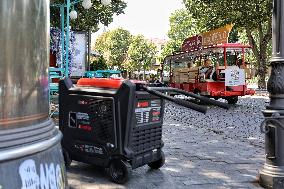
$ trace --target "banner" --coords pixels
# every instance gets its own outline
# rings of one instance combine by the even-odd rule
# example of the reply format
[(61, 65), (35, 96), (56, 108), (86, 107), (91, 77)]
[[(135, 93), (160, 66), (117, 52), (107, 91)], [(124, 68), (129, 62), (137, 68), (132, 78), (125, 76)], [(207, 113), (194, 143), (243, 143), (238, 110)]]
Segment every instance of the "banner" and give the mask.
[(196, 36), (190, 37), (184, 40), (183, 44), (182, 45), (182, 51), (188, 51), (197, 50), (201, 48), (202, 42), (202, 37), (197, 35)]
[(219, 44), (227, 43), (228, 41), (229, 34), (233, 26), (233, 24), (230, 24), (223, 27), (213, 30), (201, 34), (202, 38), (202, 46), (209, 46)]

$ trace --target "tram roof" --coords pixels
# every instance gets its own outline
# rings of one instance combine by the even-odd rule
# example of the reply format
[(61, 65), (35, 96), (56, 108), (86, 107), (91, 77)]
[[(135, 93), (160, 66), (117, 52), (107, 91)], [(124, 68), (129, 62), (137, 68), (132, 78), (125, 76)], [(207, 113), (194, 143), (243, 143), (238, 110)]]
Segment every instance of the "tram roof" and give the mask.
[(194, 55), (196, 53), (201, 52), (206, 52), (207, 50), (220, 49), (224, 49), (226, 48), (227, 50), (231, 49), (236, 50), (234, 49), (239, 49), (246, 48), (244, 49), (253, 48), (249, 45), (247, 45), (239, 43), (226, 43), (222, 44), (218, 44), (210, 46), (204, 46), (199, 49), (197, 49), (189, 51), (182, 51), (174, 52), (174, 54), (166, 57), (165, 60), (168, 59), (178, 59), (180, 60), (185, 59), (190, 56)]

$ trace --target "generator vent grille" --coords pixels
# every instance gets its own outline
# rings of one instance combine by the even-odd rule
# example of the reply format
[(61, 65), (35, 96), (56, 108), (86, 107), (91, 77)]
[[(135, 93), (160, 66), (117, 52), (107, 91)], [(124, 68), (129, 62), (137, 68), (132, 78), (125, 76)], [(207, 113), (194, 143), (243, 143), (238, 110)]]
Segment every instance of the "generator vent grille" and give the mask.
[(162, 145), (162, 129), (161, 125), (155, 125), (157, 126), (150, 125), (146, 125), (148, 126), (142, 126), (134, 127), (132, 134), (132, 138), (131, 147), (135, 153), (135, 154), (139, 154), (155, 149), (160, 148)]
[(95, 100), (91, 102), (89, 108), (90, 108), (91, 116), (90, 114), (91, 120), (91, 124), (94, 129), (95, 139), (96, 140), (101, 143), (105, 143), (109, 142), (113, 143), (114, 141), (114, 130), (113, 109), (113, 101), (110, 99), (104, 99), (102, 100)]

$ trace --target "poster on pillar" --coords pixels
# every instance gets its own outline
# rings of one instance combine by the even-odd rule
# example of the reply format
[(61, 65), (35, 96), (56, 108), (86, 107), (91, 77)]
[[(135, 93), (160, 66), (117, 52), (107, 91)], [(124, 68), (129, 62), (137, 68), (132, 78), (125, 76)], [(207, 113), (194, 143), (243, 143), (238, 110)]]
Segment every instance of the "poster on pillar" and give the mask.
[(73, 60), (70, 71), (71, 71), (70, 76), (80, 77), (84, 76), (86, 68), (87, 47), (88, 38), (86, 32), (74, 32), (75, 41), (74, 42), (74, 48), (75, 50)]

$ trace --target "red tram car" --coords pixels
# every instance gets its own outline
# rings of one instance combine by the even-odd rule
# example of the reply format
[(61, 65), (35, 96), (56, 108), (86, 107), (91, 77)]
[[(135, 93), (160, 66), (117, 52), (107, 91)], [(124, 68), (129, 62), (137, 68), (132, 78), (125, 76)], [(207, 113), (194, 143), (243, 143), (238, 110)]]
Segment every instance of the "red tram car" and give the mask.
[[(248, 45), (244, 45), (237, 43), (225, 43), (223, 44), (214, 45), (206, 47), (201, 47), (195, 50), (179, 52), (165, 58), (163, 67), (163, 71), (165, 65), (168, 65), (170, 72), (170, 78), (169, 85), (172, 87), (181, 89), (187, 91), (197, 93), (201, 95), (217, 99), (221, 98), (226, 99), (229, 104), (236, 104), (238, 100), (238, 96), (252, 95), (256, 92), (252, 89), (248, 89), (246, 80), (252, 78), (252, 66), (246, 61), (245, 54), (252, 48)], [(203, 65), (204, 62), (210, 62), (206, 65)]]

